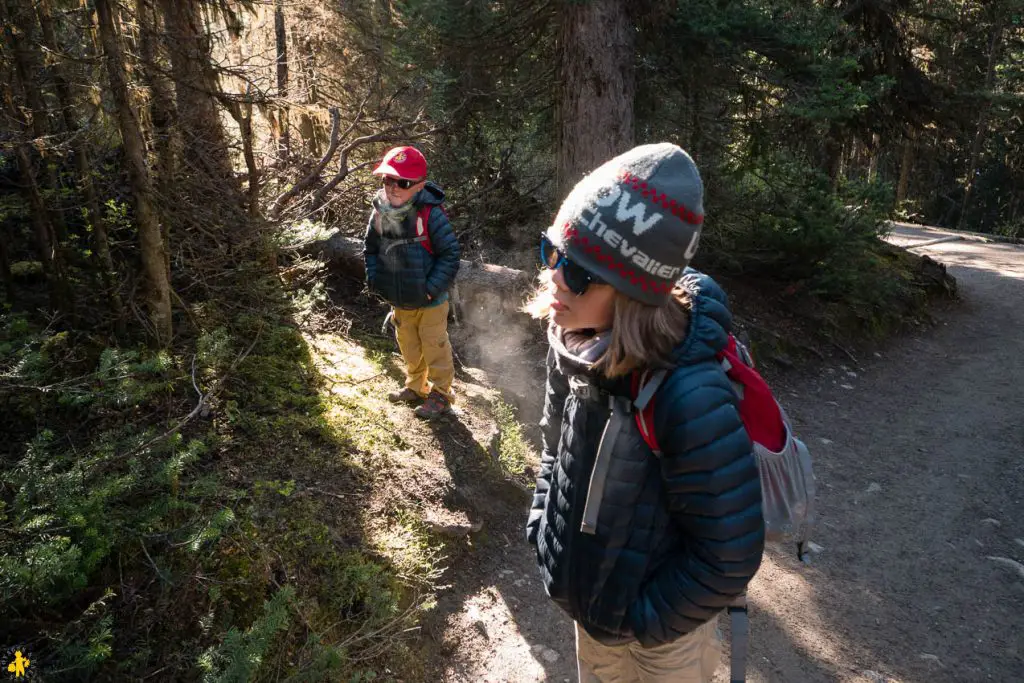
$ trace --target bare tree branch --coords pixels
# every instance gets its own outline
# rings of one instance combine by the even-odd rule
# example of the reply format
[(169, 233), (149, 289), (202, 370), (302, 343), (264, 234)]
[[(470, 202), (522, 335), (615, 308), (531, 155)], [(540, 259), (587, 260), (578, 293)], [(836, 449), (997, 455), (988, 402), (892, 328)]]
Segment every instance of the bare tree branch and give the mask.
[[(291, 189), (282, 194), (275, 200), (270, 209), (270, 216), (275, 219), (279, 217), (281, 209), (296, 196), (314, 184), (337, 150), (340, 143), (341, 136), (339, 136), (340, 120), (340, 110), (334, 106), (331, 110), (332, 125), (329, 148), (307, 176), (294, 185)], [(358, 115), (349, 128), (350, 131), (356, 124), (358, 120)]]
[[(431, 136), (443, 130), (446, 126), (439, 126), (427, 131), (411, 135), (396, 135), (404, 132), (408, 126), (418, 125), (422, 121), (418, 118), (411, 123), (396, 126), (376, 134), (364, 136), (355, 139), (342, 149), (338, 173), (326, 184), (315, 193), (311, 210), (315, 211), (325, 203), (327, 195), (355, 169), (350, 169), (348, 165), (348, 156), (352, 151), (361, 146), (375, 142), (388, 141), (399, 139), (409, 141)], [(361, 164), (358, 169), (368, 164)]]

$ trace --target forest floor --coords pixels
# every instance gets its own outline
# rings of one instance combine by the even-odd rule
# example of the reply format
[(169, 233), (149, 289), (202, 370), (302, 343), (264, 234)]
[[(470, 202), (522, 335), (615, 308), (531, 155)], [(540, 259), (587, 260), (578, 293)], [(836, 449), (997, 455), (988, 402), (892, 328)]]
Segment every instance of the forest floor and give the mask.
[[(916, 249), (947, 265), (958, 281), (963, 304), (937, 312), (935, 326), (921, 326), (855, 358), (825, 361), (771, 376), (777, 393), (815, 457), (820, 521), (812, 564), (801, 567), (787, 551), (771, 549), (751, 587), (750, 681), (1016, 681), (1024, 667), (1019, 615), (1024, 611), (1024, 449), (1024, 362), (1024, 247), (961, 238)], [(336, 400), (359, 403), (377, 417), (375, 426), (399, 436), (403, 448), (387, 457), (389, 487), (378, 496), (413, 501), (430, 533), (443, 540), (442, 587), (411, 643), (416, 663), (398, 676), (409, 681), (490, 682), (575, 681), (575, 662), (571, 623), (545, 596), (530, 548), (522, 537), (530, 485), (537, 461), (535, 424), (543, 387), (543, 345), (485, 371), (461, 364), (455, 387), (459, 400), (454, 415), (431, 423), (419, 422), (408, 408), (390, 406), (384, 395), (399, 386), (402, 362), (395, 352), (376, 353), (377, 365), (365, 362), (366, 350), (350, 341), (361, 334), (387, 346), (374, 316), (364, 312), (349, 336), (309, 335)], [(910, 247), (953, 234), (899, 224), (889, 241)], [(716, 680), (727, 681), (726, 653)], [(507, 407), (515, 406), (523, 428)]]

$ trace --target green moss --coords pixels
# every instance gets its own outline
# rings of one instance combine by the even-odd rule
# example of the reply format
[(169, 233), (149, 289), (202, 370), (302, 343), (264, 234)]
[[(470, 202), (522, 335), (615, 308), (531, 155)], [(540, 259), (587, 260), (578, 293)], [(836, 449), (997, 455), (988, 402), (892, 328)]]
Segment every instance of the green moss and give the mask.
[(42, 263), (38, 261), (18, 261), (10, 264), (10, 269), (12, 277), (16, 280), (29, 280), (42, 277), (43, 273)]
[(514, 407), (497, 398), (493, 403), (493, 413), (499, 431), (498, 458), (500, 464), (504, 471), (514, 476), (519, 477), (523, 476), (531, 459), (531, 449), (524, 437)]

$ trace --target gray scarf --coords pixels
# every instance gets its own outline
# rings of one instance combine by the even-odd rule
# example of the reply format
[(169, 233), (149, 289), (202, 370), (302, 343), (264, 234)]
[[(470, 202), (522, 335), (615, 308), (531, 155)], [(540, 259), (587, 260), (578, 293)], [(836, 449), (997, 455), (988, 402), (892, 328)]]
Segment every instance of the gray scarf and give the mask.
[(568, 331), (551, 323), (548, 332), (549, 344), (556, 350), (556, 366), (564, 373), (567, 369), (564, 364), (568, 363), (584, 371), (591, 371), (594, 365), (607, 350), (611, 340), (611, 330), (600, 333), (590, 333), (579, 331)]
[(405, 222), (414, 210), (414, 203), (410, 201), (400, 207), (392, 207), (382, 188), (377, 193), (372, 200), (372, 204), (376, 212), (375, 221), (376, 230), (384, 237), (399, 238), (405, 237)]

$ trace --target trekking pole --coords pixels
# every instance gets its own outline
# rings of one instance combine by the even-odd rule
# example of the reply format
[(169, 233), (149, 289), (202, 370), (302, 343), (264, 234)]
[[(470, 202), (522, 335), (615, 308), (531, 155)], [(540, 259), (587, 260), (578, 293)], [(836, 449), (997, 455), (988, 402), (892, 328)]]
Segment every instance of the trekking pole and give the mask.
[(730, 616), (731, 639), (730, 658), (730, 683), (744, 683), (749, 643), (749, 620), (747, 599), (745, 593), (732, 602), (727, 609)]

